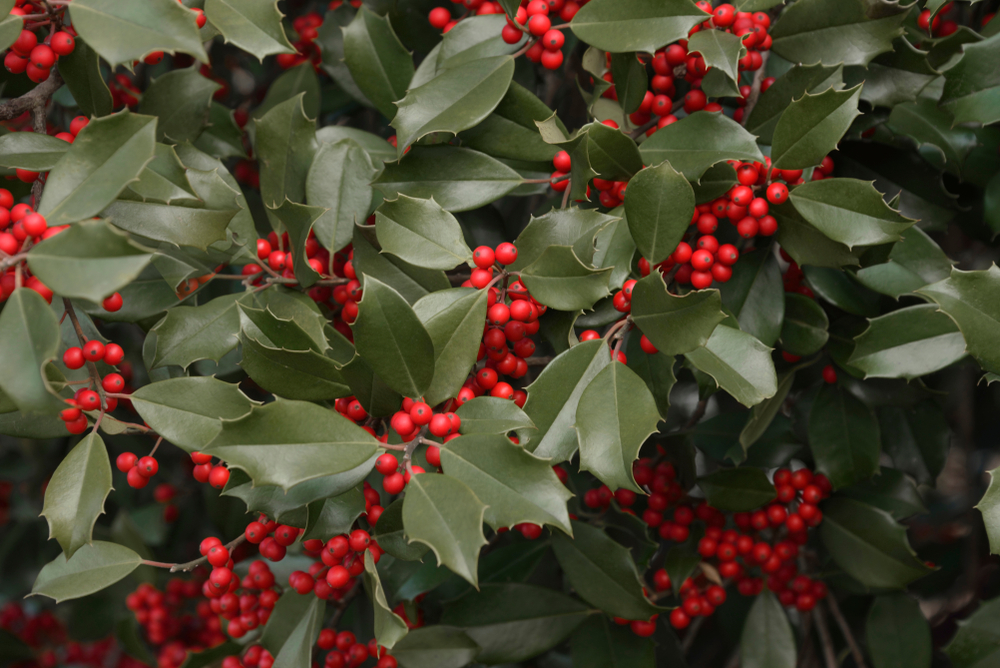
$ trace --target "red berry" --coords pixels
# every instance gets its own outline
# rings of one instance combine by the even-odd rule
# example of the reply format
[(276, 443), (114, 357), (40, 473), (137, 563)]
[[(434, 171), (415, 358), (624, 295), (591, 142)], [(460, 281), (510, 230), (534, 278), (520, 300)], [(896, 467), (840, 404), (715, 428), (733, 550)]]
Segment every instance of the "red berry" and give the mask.
[(835, 369), (832, 365), (826, 365), (822, 371), (822, 376), (824, 381), (829, 384), (835, 384), (837, 381), (837, 373)]
[(440, 30), (451, 21), (452, 17), (450, 11), (444, 7), (436, 7), (430, 11), (428, 19), (432, 27)]
[(76, 137), (82, 129), (86, 127), (89, 123), (89, 118), (84, 116), (79, 116), (74, 118), (71, 122), (70, 127), (70, 132)]
[(784, 184), (778, 183), (772, 183), (767, 189), (766, 194), (767, 200), (772, 204), (783, 204), (788, 198), (788, 188)]
[(496, 261), (503, 265), (509, 265), (516, 261), (517, 255), (517, 249), (512, 243), (504, 242), (497, 246), (495, 251)]
[(116, 458), (116, 466), (120, 472), (129, 472), (135, 465), (139, 458), (133, 452), (123, 452)]
[(102, 385), (106, 392), (118, 393), (124, 388), (125, 384), (124, 378), (119, 373), (112, 373), (105, 376), (102, 380)]
[(51, 49), (59, 56), (66, 56), (72, 53), (75, 48), (75, 40), (73, 36), (64, 31), (58, 31), (52, 35), (50, 42)]
[(84, 390), (77, 395), (77, 401), (82, 409), (85, 411), (92, 411), (100, 408), (101, 402), (99, 395), (95, 392), (91, 390)]
[(542, 37), (541, 42), (545, 49), (553, 51), (561, 49), (564, 44), (565, 40), (564, 34), (558, 30), (548, 30)]
[(209, 477), (209, 484), (216, 489), (220, 489), (224, 488), (228, 481), (230, 476), (229, 470), (223, 466), (214, 466), (211, 470)]
[(85, 358), (88, 361), (96, 362), (102, 359), (105, 353), (105, 346), (101, 341), (95, 340), (90, 340), (84, 345), (82, 350)]
[(63, 356), (63, 362), (68, 368), (74, 370), (82, 368), (85, 365), (86, 361), (83, 351), (80, 347), (73, 346), (66, 350)]
[(145, 456), (138, 460), (136, 467), (141, 475), (148, 478), (154, 476), (158, 470), (158, 462), (153, 456)]
[(391, 453), (385, 453), (376, 460), (376, 470), (383, 475), (389, 475), (395, 472), (398, 467), (398, 460)]
[(102, 307), (109, 312), (115, 312), (121, 309), (123, 305), (123, 298), (119, 292), (116, 292), (102, 301)]
[(31, 64), (40, 69), (48, 70), (56, 63), (57, 56), (50, 46), (43, 44), (39, 44), (31, 50), (29, 58)]
[(492, 266), (495, 260), (494, 250), (487, 246), (478, 246), (473, 253), (473, 258), (476, 266), (482, 269), (486, 269)]

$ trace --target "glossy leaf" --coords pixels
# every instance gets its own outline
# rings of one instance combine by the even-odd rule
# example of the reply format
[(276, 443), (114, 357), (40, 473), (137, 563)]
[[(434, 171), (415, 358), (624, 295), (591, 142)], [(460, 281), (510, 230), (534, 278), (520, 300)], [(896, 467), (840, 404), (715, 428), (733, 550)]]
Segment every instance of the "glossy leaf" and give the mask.
[(628, 365), (645, 382), (653, 397), (661, 417), (666, 419), (670, 405), (670, 394), (676, 380), (673, 369), (675, 358), (662, 353), (647, 354), (640, 347), (640, 336), (636, 333), (629, 337), (625, 350)]
[(605, 617), (594, 616), (577, 629), (570, 641), (574, 666), (578, 668), (605, 668), (611, 666), (622, 668), (626, 666), (634, 668), (655, 668), (654, 644), (648, 639), (644, 640), (636, 637), (629, 628), (616, 625)]
[(581, 132), (587, 135), (587, 154), (592, 167), (601, 178), (609, 179), (628, 180), (643, 168), (643, 159), (633, 140), (621, 131), (598, 122), (594, 122), (581, 128)]
[(207, 250), (213, 243), (227, 240), (227, 229), (239, 211), (234, 194), (233, 209), (217, 210), (147, 202), (117, 200), (103, 211), (103, 215), (116, 227), (149, 240)]
[(213, 94), (220, 86), (212, 80), (204, 76), (194, 67), (185, 69), (171, 71), (155, 79), (143, 94), (139, 107), (140, 113), (158, 118), (156, 129), (157, 140), (172, 143), (190, 142), (198, 137), (207, 123)]
[(914, 223), (888, 206), (872, 184), (853, 179), (834, 178), (808, 182), (791, 191), (789, 200), (804, 219), (829, 238), (850, 247), (870, 245), (900, 241), (902, 232)]
[(916, 599), (902, 593), (878, 595), (869, 611), (866, 623), (866, 635), (872, 660), (875, 668), (930, 668), (932, 659), (932, 648), (930, 627)]
[(659, 272), (654, 272), (637, 282), (633, 289), (631, 315), (636, 325), (661, 353), (674, 355), (686, 353), (706, 344), (715, 328), (726, 317), (721, 310), (722, 302), (717, 290), (694, 291), (683, 296), (676, 296), (668, 292), (662, 276)]
[(797, 659), (796, 643), (786, 613), (772, 592), (768, 590), (756, 598), (743, 627), (740, 645), (741, 665), (747, 668), (795, 668)]
[(933, 100), (921, 99), (917, 101), (895, 105), (889, 117), (888, 126), (894, 133), (904, 135), (916, 142), (918, 150), (928, 149), (937, 151), (946, 171), (961, 178), (965, 160), (977, 144), (977, 137), (970, 127), (951, 127), (956, 124), (951, 112), (939, 107)]
[(330, 143), (322, 143), (316, 154), (307, 176), (305, 190), (308, 205), (327, 209), (312, 225), (318, 240), (331, 251), (340, 250), (351, 242), (354, 224), (363, 222), (368, 216), (373, 194), (370, 183), (377, 173), (363, 148), (350, 139), (343, 139)]
[(359, 280), (370, 278), (374, 278), (391, 285), (411, 304), (431, 292), (447, 289), (452, 286), (443, 271), (425, 269), (412, 265), (392, 256), (380, 254), (373, 227), (367, 228), (371, 236), (366, 236), (363, 228), (356, 225), (352, 239), (352, 247), (354, 251), (354, 266)]
[[(821, 64), (813, 65), (796, 65), (776, 79), (774, 83), (762, 92), (748, 118), (746, 124), (747, 131), (757, 135), (762, 143), (771, 144), (775, 128), (783, 113), (794, 100), (801, 99), (807, 93), (816, 95), (832, 88), (839, 88), (842, 84), (842, 67), (836, 64), (828, 67)], [(862, 97), (867, 89), (867, 83), (862, 90)]]
[(860, 98), (876, 106), (893, 107), (901, 103), (913, 101), (929, 83), (940, 75), (930, 64), (927, 59), (927, 52), (919, 50), (904, 38), (897, 38), (893, 43), (893, 51), (878, 56), (867, 65), (868, 72)]
[(928, 512), (915, 483), (902, 472), (893, 468), (881, 467), (878, 475), (871, 480), (840, 490), (839, 494), (855, 499), (888, 512), (897, 520), (903, 520), (917, 514), (924, 514)]
[(862, 86), (856, 86), (852, 89), (841, 91), (831, 90), (816, 95), (804, 94), (802, 98), (793, 101), (782, 113), (775, 127), (771, 154), (773, 167), (779, 169), (803, 169), (819, 164), (826, 155), (834, 150), (855, 118), (861, 114), (857, 107)]
[(222, 35), (224, 40), (255, 56), (262, 61), (265, 56), (283, 53), (292, 53), (293, 49), (284, 32), (281, 21), (283, 17), (274, 0), (206, 0), (204, 8), (206, 16), (211, 23)]
[(240, 321), (237, 303), (242, 297), (239, 293), (215, 298), (200, 306), (178, 306), (168, 310), (165, 318), (155, 325), (152, 331), (156, 332), (153, 367), (176, 365), (184, 368), (201, 359), (210, 359), (217, 362), (237, 346), (240, 327)]
[(470, 663), (479, 651), (479, 646), (465, 633), (460, 629), (441, 625), (433, 625), (414, 629), (395, 645), (392, 654), (403, 668), (462, 668)]
[(78, 549), (70, 560), (63, 553), (44, 566), (39, 573), (32, 588), (31, 595), (41, 595), (54, 599), (57, 603), (85, 596), (99, 591), (117, 582), (127, 576), (140, 565), (141, 557), (132, 550), (117, 544), (101, 541), (95, 541)]
[(389, 119), (396, 114), (395, 102), (403, 98), (414, 72), (412, 57), (397, 37), (387, 17), (380, 16), (364, 6), (359, 9), (353, 21), (343, 29), (344, 49), (344, 59), (353, 79), (367, 98)]
[(778, 223), (778, 230), (775, 236), (782, 249), (801, 266), (827, 267), (838, 268), (845, 266), (855, 266), (860, 264), (858, 258), (852, 254), (848, 246), (832, 239), (804, 219), (791, 203), (780, 205), (771, 205), (770, 211)]
[(911, 548), (906, 537), (906, 529), (895, 521), (888, 512), (852, 499), (836, 498), (826, 502), (823, 507), (824, 519), (819, 532), (826, 548), (836, 563), (843, 571), (863, 584), (872, 587), (888, 589), (901, 589), (911, 582), (927, 574), (930, 570)]
[(416, 199), (400, 193), (396, 199), (384, 202), (375, 212), (378, 241), (384, 252), (393, 254), (408, 262), (427, 268), (449, 270), (463, 263), (471, 263), (472, 254), (463, 237), (462, 229), (457, 220), (432, 199)]
[(111, 114), (113, 109), (113, 99), (100, 68), (100, 56), (81, 39), (76, 45), (72, 53), (61, 57), (59, 63), (59, 71), (83, 114), (89, 117), (94, 116), (99, 117)]
[(738, 62), (744, 50), (742, 43), (742, 38), (721, 30), (702, 30), (693, 34), (688, 40), (688, 53), (698, 52), (704, 60), (706, 67), (724, 75), (735, 86), (739, 80)]
[(775, 499), (776, 491), (764, 472), (760, 469), (749, 467), (724, 469), (698, 479), (698, 485), (705, 494), (708, 503), (719, 510), (737, 512), (747, 512), (758, 508)]
[[(544, 141), (539, 134), (536, 122), (544, 121), (552, 116), (552, 110), (531, 92), (515, 81), (512, 81), (505, 95), (492, 113), (478, 125), (461, 133), (460, 138), (463, 144), (493, 157), (527, 161), (547, 161), (553, 158), (558, 149)], [(454, 29), (447, 34), (453, 34)]]
[[(477, 360), (482, 333), (482, 324), (486, 319), (488, 292), (464, 288), (438, 291), (419, 300), (414, 305), (414, 312), (426, 328), (434, 347), (434, 365), (433, 378), (424, 395), (425, 400), (434, 405), (457, 394)], [(465, 425), (463, 417), (463, 434)]]
[(982, 513), (984, 525), (989, 539), (991, 554), (1000, 553), (1000, 487), (998, 487), (997, 470), (989, 471), (990, 481), (988, 488), (979, 502), (975, 507)]
[(816, 460), (818, 470), (826, 474), (835, 489), (872, 477), (878, 470), (880, 443), (878, 425), (871, 410), (852, 394), (835, 386), (827, 385), (821, 388), (812, 405), (808, 426), (810, 445)]
[(718, 384), (743, 405), (751, 407), (774, 395), (777, 390), (777, 380), (769, 348), (751, 335), (727, 326), (718, 326), (705, 345), (684, 354), (697, 369), (713, 377)]
[(966, 343), (954, 321), (939, 311), (935, 305), (925, 304), (905, 308), (870, 320), (868, 329), (855, 339), (856, 345), (850, 359), (850, 365), (863, 371), (866, 377), (904, 378), (908, 380), (932, 373), (946, 367), (966, 356)]
[(518, 252), (517, 260), (509, 266), (509, 270), (519, 270), (532, 263), (550, 246), (571, 246), (581, 261), (589, 263), (594, 261), (595, 238), (600, 231), (616, 220), (614, 216), (601, 213), (592, 209), (580, 209), (575, 206), (564, 209), (553, 210), (537, 217), (531, 216), (527, 225), (520, 233), (515, 241)]
[(739, 435), (739, 442), (745, 451), (765, 435), (780, 411), (794, 383), (795, 377), (795, 370), (784, 373), (778, 377), (777, 391), (773, 396), (754, 406), (751, 410), (750, 416)]
[(625, 196), (625, 211), (630, 233), (643, 257), (653, 264), (661, 263), (674, 251), (688, 229), (694, 209), (695, 199), (693, 189), (686, 179), (666, 161), (659, 165), (642, 170), (630, 181)]
[(652, 53), (662, 46), (686, 37), (690, 29), (709, 16), (688, 0), (670, 0), (666, 3), (653, 0), (637, 0), (623, 5), (612, 0), (596, 0), (595, 4), (588, 3), (574, 16), (571, 25), (573, 32), (583, 41), (602, 50), (615, 53), (638, 51)]
[(293, 255), (293, 271), (298, 282), (305, 287), (309, 287), (315, 284), (322, 276), (309, 265), (306, 249), (309, 234), (317, 220), (326, 212), (320, 207), (301, 204), (286, 199), (276, 208), (271, 208), (270, 213), (279, 220), (289, 237), (288, 251)]
[(978, 43), (964, 45), (962, 58), (944, 73), (945, 83), (941, 101), (942, 106), (950, 111), (954, 116), (953, 125), (969, 122), (987, 124), (993, 123), (1000, 119), (998, 104), (1000, 100), (1000, 81), (997, 77), (998, 60), (997, 47), (1000, 42), (1000, 35), (994, 35)]
[(72, 448), (54, 472), (46, 488), (44, 506), (41, 515), (46, 518), (50, 531), (50, 539), (56, 539), (69, 559), (81, 548), (92, 543), (92, 530), (99, 516), (104, 513), (104, 502), (112, 488), (112, 476), (110, 463), (104, 442), (95, 432), (91, 432)]
[(609, 294), (608, 286), (611, 269), (598, 269), (592, 268), (583, 263), (570, 246), (548, 246), (535, 261), (521, 269), (520, 277), (534, 299), (547, 306), (562, 311), (569, 311), (592, 308), (597, 301)]
[(503, 434), (515, 430), (534, 429), (535, 425), (527, 415), (515, 404), (509, 400), (488, 396), (480, 396), (464, 403), (456, 412), (461, 419), (460, 431), (463, 435), (472, 434)]
[(784, 298), (785, 308), (784, 319), (781, 326), (780, 340), (782, 349), (794, 355), (803, 356), (813, 355), (821, 350), (829, 338), (829, 321), (825, 312), (815, 301), (803, 295), (792, 293), (786, 293)]
[(856, 274), (856, 278), (868, 288), (898, 299), (901, 295), (912, 292), (928, 285), (948, 278), (951, 272), (952, 262), (941, 249), (923, 230), (915, 226), (904, 231), (901, 235), (903, 240), (893, 245), (886, 262), (862, 268)]
[(1000, 305), (995, 297), (1000, 293), (1000, 270), (993, 264), (988, 270), (963, 272), (953, 268), (950, 277), (921, 289), (917, 292), (933, 300), (943, 312), (956, 322), (965, 339), (968, 352), (988, 371), (1000, 371), (1000, 351), (996, 344), (997, 324), (1000, 320)]
[(772, 248), (766, 247), (742, 255), (739, 262), (733, 266), (732, 278), (720, 289), (723, 306), (735, 316), (741, 330), (752, 335), (766, 345), (773, 346), (780, 334), (785, 313), (785, 305), (781, 271)]
[(305, 93), (274, 106), (263, 116), (255, 120), (256, 131), (254, 145), (261, 164), (260, 175), (261, 195), (266, 206), (274, 208), (279, 206), (287, 199), (297, 203), (303, 200), (308, 173), (318, 146), (315, 133), (315, 122), (306, 117), (304, 103)]
[(410, 543), (417, 542), (427, 545), (434, 553), (440, 566), (445, 566), (478, 588), (478, 574), (477, 565), (480, 548), (487, 542), (482, 533), (482, 525), (486, 507), (464, 483), (450, 476), (424, 473), (412, 476), (408, 484), (402, 510), (403, 524)]
[(632, 475), (632, 467), (642, 445), (650, 434), (654, 433), (660, 419), (655, 400), (643, 380), (624, 364), (613, 362), (598, 373), (580, 396), (575, 425), (579, 436), (580, 468), (591, 472), (612, 489), (626, 488), (641, 492)]
[(71, 143), (46, 134), (38, 134), (31, 132), (11, 132), (0, 137), (0, 166), (11, 168), (18, 168), (38, 172), (46, 171), (52, 169), (63, 155), (69, 150)]
[(325, 606), (322, 600), (312, 595), (301, 595), (289, 587), (278, 601), (260, 639), (260, 644), (274, 656), (274, 665), (283, 668), (298, 668), (309, 664), (311, 656), (311, 649), (316, 640), (322, 625)]
[(762, 162), (763, 158), (754, 137), (740, 125), (723, 114), (708, 112), (697, 112), (677, 122), (660, 129), (640, 145), (640, 152), (645, 163), (655, 165), (667, 160), (674, 169), (680, 172), (690, 181), (697, 181), (713, 165), (731, 159)]
[(407, 634), (408, 628), (404, 620), (393, 612), (389, 605), (384, 592), (370, 551), (365, 551), (364, 558), (364, 585), (374, 609), (374, 635), (378, 644), (390, 650)]
[(951, 441), (951, 433), (941, 408), (932, 401), (924, 401), (908, 409), (889, 405), (878, 410), (880, 430), (894, 435), (884, 446), (885, 452), (891, 457), (895, 468), (905, 471), (922, 484), (932, 484), (943, 468), (947, 451)]
[(5, 352), (0, 357), (0, 388), (16, 407), (25, 412), (55, 412), (63, 407), (48, 391), (42, 377), (44, 363), (56, 357), (60, 343), (59, 323), (56, 315), (41, 296), (33, 290), (22, 288), (14, 291), (0, 312), (0, 348)]

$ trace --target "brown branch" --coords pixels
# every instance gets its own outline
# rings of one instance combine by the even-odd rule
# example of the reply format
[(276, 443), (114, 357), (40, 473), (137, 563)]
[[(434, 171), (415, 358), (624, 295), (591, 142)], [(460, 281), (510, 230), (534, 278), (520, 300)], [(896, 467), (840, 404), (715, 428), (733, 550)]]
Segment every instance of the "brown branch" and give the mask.
[(361, 584), (361, 580), (357, 579), (349, 592), (341, 599), (337, 603), (337, 608), (332, 616), (328, 626), (330, 628), (335, 629), (350, 603), (360, 592)]
[(744, 110), (742, 124), (745, 125), (753, 109), (756, 105), (759, 99), (761, 92), (761, 88), (766, 72), (766, 67), (769, 57), (770, 51), (765, 51), (761, 54), (762, 60), (761, 65), (755, 73), (750, 92)]
[(537, 356), (531, 357), (525, 359), (526, 364), (530, 367), (531, 366), (544, 366), (550, 363), (554, 358), (551, 356)]
[(707, 400), (703, 399), (699, 401), (690, 417), (683, 427), (681, 431), (686, 431), (693, 428), (701, 420), (705, 413), (707, 408)]
[(857, 668), (866, 668), (864, 655), (854, 637), (849, 625), (844, 617), (834, 596), (831, 593), (826, 599), (828, 605), (831, 613), (842, 633), (849, 647), (855, 662)]
[[(141, 563), (145, 565), (169, 569), (171, 573), (176, 572), (185, 572), (190, 571), (201, 565), (205, 564), (209, 561), (207, 556), (184, 563), (177, 564), (144, 560)], [(246, 540), (246, 536), (244, 532), (224, 546), (231, 555), (233, 550)]]
[[(25, 112), (30, 111), (39, 106), (44, 108), (47, 101), (63, 83), (62, 79), (57, 70), (55, 64), (51, 69), (49, 78), (24, 95), (0, 104), (0, 120), (11, 120), (17, 118)], [(41, 132), (45, 133), (45, 128), (43, 123)]]
[[(107, 409), (107, 396), (102, 384), (99, 372), (94, 362), (88, 361), (86, 362), (92, 383), (96, 386), (96, 390), (100, 396), (102, 409)], [(81, 349), (87, 341), (71, 301), (67, 298), (63, 298), (64, 308), (70, 319), (76, 332)]]
[(821, 607), (817, 606), (812, 610), (816, 623), (815, 625), (820, 637), (824, 659), (827, 668), (837, 668), (837, 662), (832, 640), (825, 615)]

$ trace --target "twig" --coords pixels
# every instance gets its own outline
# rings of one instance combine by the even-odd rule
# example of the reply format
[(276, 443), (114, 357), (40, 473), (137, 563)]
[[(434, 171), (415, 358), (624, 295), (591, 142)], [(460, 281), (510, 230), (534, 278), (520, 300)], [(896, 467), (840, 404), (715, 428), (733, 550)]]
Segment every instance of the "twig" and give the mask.
[(537, 356), (531, 357), (525, 359), (526, 364), (530, 367), (531, 366), (544, 366), (550, 363), (554, 359), (553, 356)]
[(563, 195), (560, 208), (564, 210), (567, 206), (572, 188), (572, 183), (568, 182), (566, 187), (563, 193)]
[(836, 657), (831, 637), (824, 612), (820, 606), (816, 606), (812, 611), (815, 617), (816, 625), (821, 641), (824, 659), (827, 668), (837, 668), (837, 664)]
[(769, 57), (770, 51), (764, 51), (761, 55), (762, 61), (760, 66), (755, 73), (751, 86), (751, 90), (744, 108), (742, 124), (745, 125), (758, 101), (761, 93), (761, 88), (766, 72), (766, 67)]
[(696, 618), (687, 631), (681, 645), (682, 651), (685, 655), (693, 644), (697, 634), (707, 618), (708, 617), (700, 616)]
[[(71, 301), (67, 298), (63, 299), (65, 311), (69, 316), (77, 335), (81, 347), (83, 347), (87, 341)], [(94, 362), (88, 361), (87, 366), (90, 377), (101, 399), (101, 405), (104, 410), (107, 406), (107, 395), (103, 388), (98, 370)]]
[(17, 98), (12, 99), (0, 104), (0, 120), (12, 120), (39, 105), (44, 106), (47, 101), (58, 89), (64, 83), (55, 64), (50, 71), (49, 78), (27, 93)]
[(335, 629), (350, 603), (360, 592), (361, 580), (357, 579), (350, 591), (341, 599), (337, 603), (337, 608), (330, 620), (329, 627)]
[(683, 432), (693, 428), (701, 420), (705, 413), (707, 408), (707, 399), (703, 399), (699, 401), (690, 417), (682, 429)]
[(849, 626), (841, 611), (835, 598), (831, 593), (826, 599), (828, 605), (831, 613), (842, 633), (849, 647), (855, 662), (857, 668), (866, 668), (866, 664), (864, 659), (864, 655), (857, 643)]
[[(184, 563), (176, 564), (144, 560), (141, 563), (145, 565), (169, 569), (171, 573), (176, 572), (185, 572), (190, 571), (208, 562), (208, 556), (203, 557)], [(232, 551), (246, 540), (246, 535), (245, 532), (224, 546), (231, 555)]]

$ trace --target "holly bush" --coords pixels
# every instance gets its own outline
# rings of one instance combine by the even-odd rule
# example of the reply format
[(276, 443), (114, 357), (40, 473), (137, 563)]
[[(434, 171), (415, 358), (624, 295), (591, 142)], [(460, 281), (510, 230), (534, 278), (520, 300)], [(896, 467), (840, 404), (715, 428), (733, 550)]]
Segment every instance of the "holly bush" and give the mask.
[(349, 0), (0, 0), (3, 77), (0, 224), (0, 663), (22, 666), (290, 668), (519, 666), (970, 667), (996, 663), (1000, 584), (989, 552), (1000, 550), (1000, 494), (984, 473), (998, 461), (995, 381), (1000, 379), (1000, 130), (1000, 21), (990, 21), (998, 2), (851, 0)]

